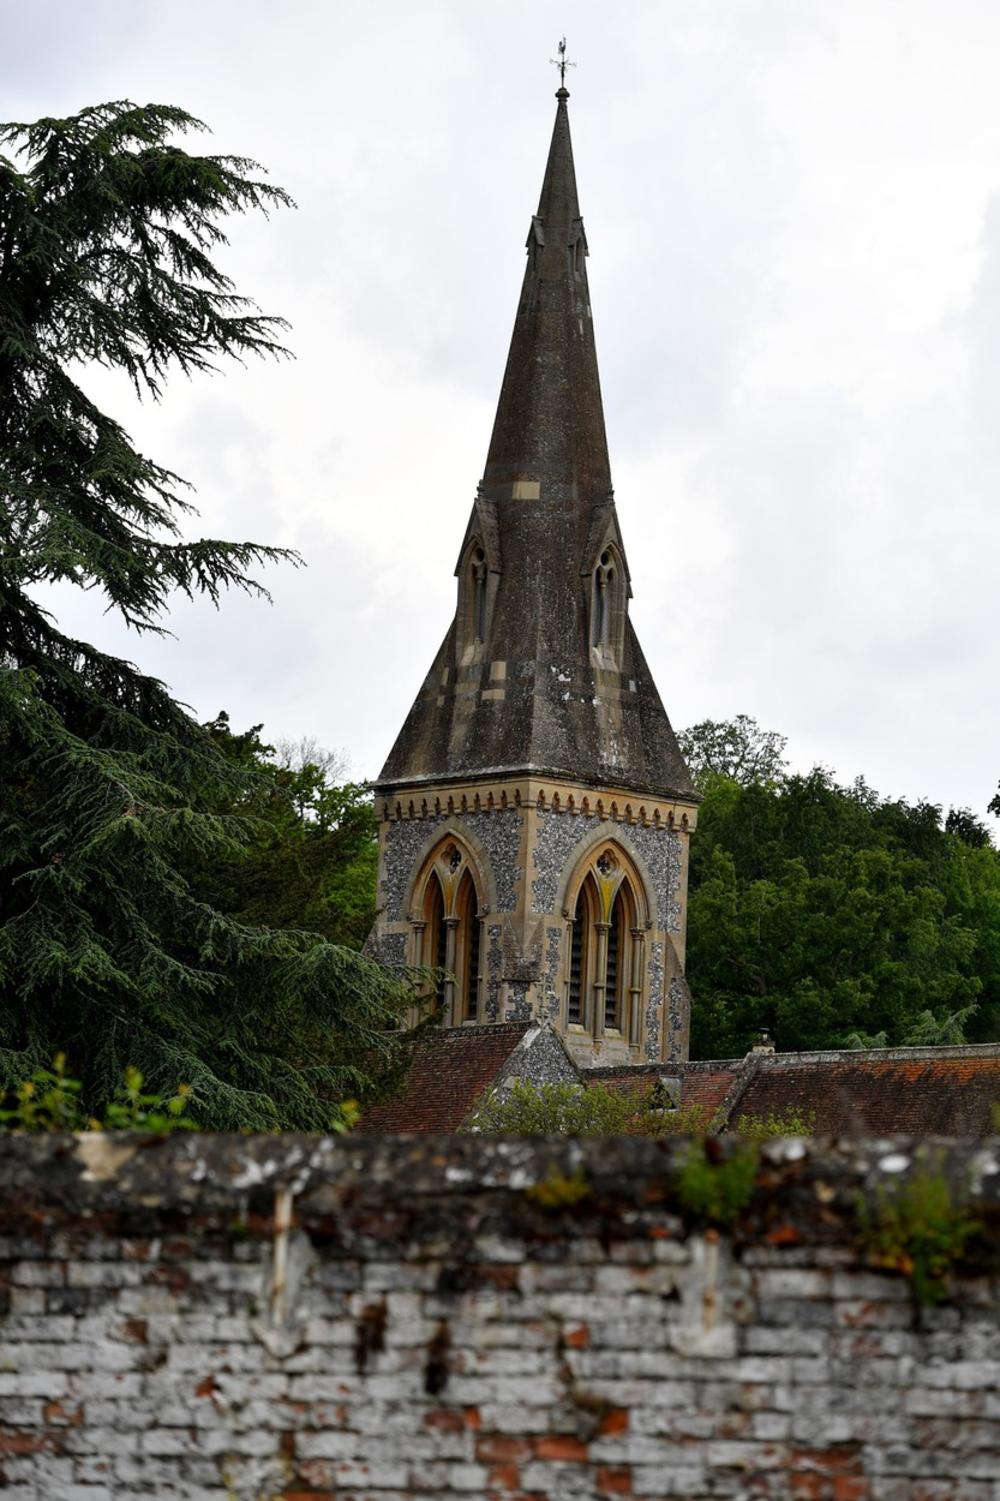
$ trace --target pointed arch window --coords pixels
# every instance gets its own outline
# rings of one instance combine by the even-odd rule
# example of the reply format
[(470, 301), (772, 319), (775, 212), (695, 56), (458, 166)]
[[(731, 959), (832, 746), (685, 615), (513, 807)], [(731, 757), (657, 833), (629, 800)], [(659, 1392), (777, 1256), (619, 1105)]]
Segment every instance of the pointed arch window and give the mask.
[(597, 1039), (607, 1035), (624, 1038), (631, 1043), (640, 1042), (646, 900), (639, 874), (624, 853), (608, 844), (591, 857), (571, 888), (576, 892), (571, 911), (570, 957), (566, 999), (566, 1022), (572, 1030), (581, 1029)]
[(457, 625), (457, 644), (460, 660), (481, 660), (482, 650), (487, 639), (490, 619), (491, 584), (489, 562), (484, 544), (475, 536), (464, 549), (457, 572), (459, 581)]
[(473, 631), (476, 641), (483, 642), (486, 636), (486, 607), (487, 567), (485, 553), (481, 547), (477, 547), (473, 553), (471, 566), (472, 574), (473, 606)]
[(479, 902), (472, 876), (466, 868), (461, 880), (456, 905), (458, 921), (458, 938), (461, 950), (456, 967), (459, 1020), (478, 1021), (479, 1005), (479, 964), (480, 942)]
[(413, 919), (413, 961), (439, 970), (437, 999), (444, 1012), (445, 1025), (459, 1025), (480, 1020), (482, 902), (479, 875), (467, 850), (454, 837), (449, 837), (427, 858), (416, 886), (417, 915)]
[(625, 585), (623, 564), (615, 548), (607, 547), (601, 553), (593, 574), (591, 613), (591, 646), (601, 651), (616, 654), (620, 652), (624, 633), (625, 613)]
[(571, 959), (567, 1009), (567, 1022), (572, 1025), (585, 1026), (589, 1025), (589, 1008), (588, 1001), (592, 972), (595, 927), (600, 915), (600, 898), (593, 876), (588, 875), (581, 886), (574, 909), (570, 950)]

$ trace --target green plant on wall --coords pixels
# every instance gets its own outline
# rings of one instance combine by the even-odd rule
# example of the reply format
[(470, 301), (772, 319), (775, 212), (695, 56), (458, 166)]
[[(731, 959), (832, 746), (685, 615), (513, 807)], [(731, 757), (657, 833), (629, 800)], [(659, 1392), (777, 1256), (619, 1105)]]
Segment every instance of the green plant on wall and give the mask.
[(753, 1192), (758, 1162), (758, 1152), (755, 1142), (745, 1142), (725, 1155), (716, 1140), (692, 1140), (683, 1153), (676, 1179), (676, 1190), (682, 1206), (686, 1212), (718, 1225), (730, 1225), (748, 1204)]
[(525, 1190), (526, 1197), (542, 1208), (552, 1210), (571, 1207), (590, 1195), (591, 1189), (582, 1168), (578, 1168), (570, 1175), (561, 1174), (554, 1170), (545, 1178)]
[(968, 1213), (965, 1191), (952, 1185), (941, 1168), (925, 1162), (908, 1178), (891, 1186), (879, 1185), (872, 1200), (859, 1198), (858, 1215), (862, 1237), (870, 1259), (878, 1266), (899, 1271), (908, 1277), (914, 1301), (921, 1306), (936, 1304), (948, 1298), (952, 1268), (961, 1260), (970, 1237), (979, 1229), (979, 1222)]

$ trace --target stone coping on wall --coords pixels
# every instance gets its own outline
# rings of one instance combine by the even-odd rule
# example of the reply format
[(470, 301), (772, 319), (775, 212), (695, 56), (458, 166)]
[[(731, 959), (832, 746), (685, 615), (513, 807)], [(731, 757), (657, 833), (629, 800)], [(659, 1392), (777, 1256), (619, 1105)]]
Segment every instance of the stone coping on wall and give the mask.
[[(336, 1213), (339, 1205), (362, 1202), (418, 1209), (435, 1200), (501, 1195), (513, 1213), (538, 1213), (534, 1188), (571, 1180), (585, 1185), (589, 1205), (621, 1210), (658, 1204), (677, 1209), (675, 1179), (689, 1141), (683, 1138), (539, 1138), (409, 1135), (371, 1137), (184, 1134), (165, 1138), (133, 1133), (24, 1135), (9, 1133), (0, 1152), (0, 1215), (7, 1225), (22, 1220), (28, 1233), (43, 1233), (47, 1217), (172, 1214), (201, 1216), (248, 1211), (269, 1214), (276, 1194), (291, 1195), (300, 1226)], [(1000, 1139), (894, 1137), (868, 1140), (774, 1139), (761, 1144), (755, 1194), (741, 1220), (743, 1234), (753, 1237), (775, 1222), (792, 1225), (803, 1242), (842, 1237), (855, 1223), (858, 1198), (928, 1162), (957, 1185), (1000, 1244)], [(741, 1149), (738, 1141), (722, 1138), (712, 1149), (722, 1156)]]

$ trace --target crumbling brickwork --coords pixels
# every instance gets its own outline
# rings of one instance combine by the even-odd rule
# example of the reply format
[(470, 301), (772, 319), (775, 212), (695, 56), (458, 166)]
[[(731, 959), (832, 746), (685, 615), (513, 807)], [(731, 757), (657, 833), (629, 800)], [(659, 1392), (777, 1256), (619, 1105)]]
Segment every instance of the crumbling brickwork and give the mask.
[(753, 1199), (732, 1227), (716, 1232), (685, 1216), (675, 1190), (679, 1145), (668, 1141), (526, 1142), (469, 1138), (6, 1138), (0, 1164), (0, 1481), (12, 1497), (99, 1501), (106, 1497), (249, 1498), (459, 1498), (754, 1497), (804, 1501), (996, 1501), (1000, 1468), (1000, 1341), (989, 1264), (996, 1251), (1000, 1156), (996, 1144), (941, 1145), (942, 1169), (970, 1188), (983, 1230), (945, 1305), (915, 1312), (905, 1278), (869, 1266), (857, 1238), (856, 1202), (909, 1167), (911, 1143), (766, 1144)]

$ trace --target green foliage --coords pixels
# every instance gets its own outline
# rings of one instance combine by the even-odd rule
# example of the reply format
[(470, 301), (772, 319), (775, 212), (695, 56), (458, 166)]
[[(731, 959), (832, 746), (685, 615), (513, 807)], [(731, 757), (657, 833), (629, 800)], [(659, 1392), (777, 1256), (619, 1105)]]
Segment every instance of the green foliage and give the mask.
[[(663, 1108), (658, 1090), (612, 1089), (603, 1084), (550, 1083), (539, 1085), (516, 1078), (506, 1092), (487, 1095), (465, 1129), (483, 1134), (597, 1136), (704, 1136), (712, 1127), (711, 1112), (705, 1107)], [(810, 1135), (815, 1118), (814, 1111), (791, 1110), (766, 1116), (742, 1115), (735, 1125), (735, 1133), (747, 1141), (757, 1142), (773, 1137)]]
[(965, 1194), (955, 1191), (942, 1171), (923, 1164), (907, 1179), (891, 1186), (879, 1185), (873, 1204), (862, 1198), (857, 1202), (862, 1238), (872, 1261), (879, 1266), (897, 1270), (909, 1278), (914, 1301), (919, 1305), (937, 1304), (948, 1297), (951, 1270), (964, 1254), (968, 1240), (980, 1227), (968, 1211)]
[(32, 1131), (80, 1130), (86, 1128), (87, 1120), (80, 1104), (81, 1082), (66, 1075), (66, 1055), (59, 1053), (54, 1059), (51, 1069), (37, 1068), (29, 1077), (15, 1084), (4, 1086), (2, 1100), (11, 1099), (10, 1107), (0, 1109), (0, 1122), (5, 1128)]
[(526, 1197), (544, 1209), (553, 1210), (572, 1206), (589, 1196), (591, 1190), (583, 1170), (579, 1168), (570, 1175), (563, 1175), (553, 1172), (545, 1179), (526, 1190)]
[(302, 758), (302, 746), (277, 751), (260, 739), (261, 724), (241, 734), (232, 733), (226, 713), (204, 726), (223, 755), (252, 772), (253, 780), (237, 799), (216, 808), (219, 814), (241, 815), (250, 821), (250, 837), (242, 848), (222, 858), (192, 862), (187, 871), (194, 893), (211, 907), (244, 924), (309, 931), (353, 949), (361, 948), (374, 922), (377, 867), (377, 824), (369, 790), (362, 784), (335, 781), (336, 758), (311, 743), (304, 748), (312, 759)]
[(156, 1093), (143, 1092), (143, 1075), (135, 1067), (127, 1067), (124, 1073), (124, 1081), (118, 1097), (109, 1101), (101, 1125), (106, 1129), (149, 1131), (164, 1134), (176, 1130), (197, 1129), (196, 1123), (185, 1114), (191, 1095), (191, 1085), (179, 1084), (175, 1093), (167, 1099)]
[(682, 753), (699, 789), (703, 790), (718, 777), (744, 785), (778, 786), (783, 780), (788, 767), (783, 755), (787, 739), (776, 732), (763, 731), (752, 716), (738, 715), (731, 721), (703, 721), (680, 733), (678, 739)]
[(178, 1085), (174, 1094), (168, 1098), (154, 1093), (143, 1093), (143, 1075), (135, 1068), (126, 1068), (122, 1084), (116, 1096), (108, 1101), (101, 1119), (86, 1114), (81, 1103), (82, 1083), (67, 1073), (65, 1054), (56, 1054), (51, 1069), (40, 1068), (18, 1083), (5, 1085), (2, 1098), (10, 1098), (13, 1102), (9, 1108), (0, 1109), (0, 1122), (6, 1129), (36, 1132), (100, 1130), (135, 1130), (157, 1134), (198, 1129), (197, 1123), (187, 1113), (192, 1091), (187, 1084)]
[(464, 1129), (484, 1134), (596, 1136), (668, 1136), (703, 1131), (707, 1125), (707, 1113), (701, 1106), (685, 1110), (662, 1110), (650, 1105), (649, 1097), (627, 1090), (613, 1090), (602, 1084), (586, 1086), (570, 1083), (535, 1084), (517, 1078), (506, 1093), (488, 1095)]
[(684, 1152), (676, 1181), (677, 1193), (683, 1208), (689, 1213), (714, 1224), (723, 1226), (731, 1224), (749, 1203), (754, 1188), (758, 1162), (757, 1146), (753, 1140), (745, 1143), (726, 1154), (714, 1140), (693, 1140)]
[(991, 847), (993, 840), (988, 828), (969, 808), (949, 809), (945, 822), (945, 831), (954, 835), (971, 848), (979, 849)]
[[(125, 1066), (137, 1066), (155, 1092), (189, 1079), (206, 1127), (327, 1129), (342, 1097), (371, 1091), (400, 1058), (401, 1038), (390, 1029), (413, 994), (405, 976), (385, 971), (329, 938), (357, 942), (369, 901), (370, 829), (359, 792), (296, 783), (311, 820), (356, 845), (336, 920), (322, 878), (309, 874), (316, 843), (300, 834), (303, 877), (292, 894), (262, 823), (274, 780), (250, 741), (234, 756), (217, 733), (199, 726), (163, 685), (131, 664), (64, 635), (35, 598), (37, 589), (66, 583), (94, 591), (137, 632), (160, 632), (173, 591), (217, 600), (228, 587), (265, 594), (253, 570), (291, 555), (247, 541), (188, 540), (181, 530), (191, 510), (178, 477), (138, 452), (122, 427), (93, 404), (84, 387), (88, 362), (124, 371), (139, 394), (158, 397), (168, 370), (205, 371), (223, 356), (282, 355), (279, 320), (262, 316), (238, 294), (211, 256), (226, 240), (219, 222), (229, 213), (275, 208), (289, 201), (243, 158), (189, 155), (171, 139), (199, 124), (178, 108), (113, 103), (66, 118), (0, 127), (0, 140), (15, 152), (0, 167), (0, 1075), (23, 1078), (65, 1045), (81, 1064), (83, 1109), (99, 1116), (114, 1097)], [(237, 891), (254, 860), (261, 868), (254, 881)]]
[(745, 1140), (756, 1143), (775, 1138), (798, 1136), (810, 1136), (814, 1129), (816, 1114), (813, 1110), (799, 1110), (792, 1108), (783, 1113), (772, 1113), (766, 1116), (744, 1115), (739, 1117), (735, 1126), (735, 1133)]
[(990, 846), (976, 845), (942, 827), (939, 807), (883, 799), (861, 782), (845, 789), (819, 768), (806, 776), (788, 776), (779, 784), (742, 784), (715, 774), (705, 781), (697, 838), (692, 841), (688, 925), (688, 971), (693, 992), (692, 1057), (724, 1057), (744, 1054), (763, 1025), (773, 1031), (782, 1050), (992, 1040), (1000, 1037), (1000, 855)]

